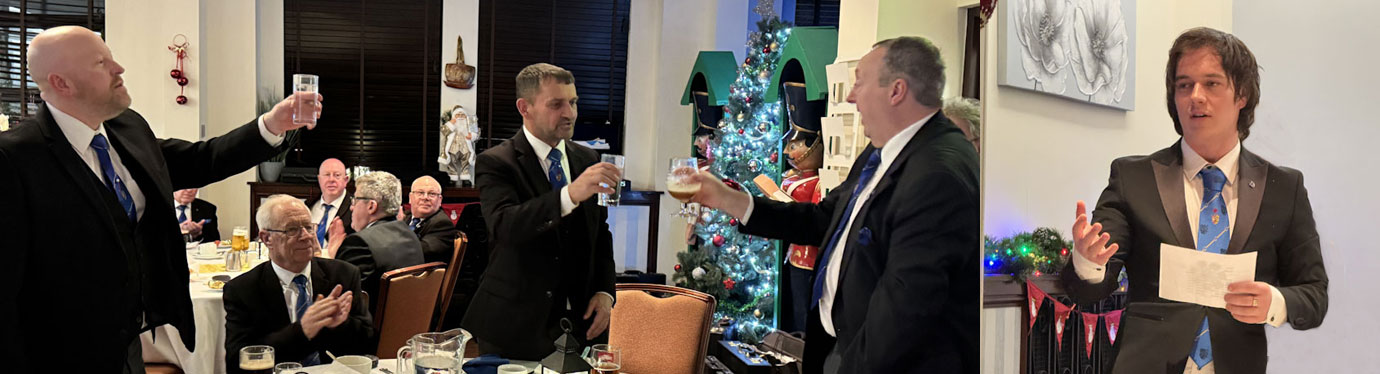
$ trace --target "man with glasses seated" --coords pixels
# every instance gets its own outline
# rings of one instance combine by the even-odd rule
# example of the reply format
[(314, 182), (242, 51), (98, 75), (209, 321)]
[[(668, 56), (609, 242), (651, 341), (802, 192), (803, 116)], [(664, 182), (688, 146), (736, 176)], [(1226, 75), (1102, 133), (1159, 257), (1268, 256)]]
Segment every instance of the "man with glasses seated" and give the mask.
[(420, 239), (425, 262), (442, 262), (449, 263), (454, 251), (454, 240), (459, 232), (450, 218), (440, 210), (442, 200), (441, 187), (438, 181), (430, 176), (422, 176), (413, 182), (409, 196), (410, 212), (399, 213), (400, 220), (406, 223)]
[(275, 195), (268, 198), (256, 214), (256, 221), (260, 229), (258, 240), (268, 249), (270, 260), (231, 280), (224, 288), (224, 304), (226, 312), (226, 365), (229, 372), (238, 372), (239, 349), (252, 345), (268, 345), (274, 347), (278, 361), (293, 361), (311, 365), (331, 362), (324, 351), (340, 354), (370, 354), (373, 331), (371, 315), (362, 298), (355, 298), (361, 290), (361, 275), (357, 268), (343, 261), (313, 256), (320, 249), (314, 235), (317, 223), (311, 220), (307, 206), (290, 195)]
[(405, 267), (422, 264), (424, 259), (419, 240), (406, 223), (395, 220), (401, 205), (401, 192), (400, 181), (389, 172), (375, 171), (358, 178), (355, 183), (355, 190), (350, 209), (352, 216), (351, 224), (356, 232), (339, 241), (339, 248), (334, 251), (327, 251), (330, 256), (350, 263), (359, 268), (363, 281), (363, 290), (370, 294), (370, 305), (376, 305), (379, 284), (382, 273)]

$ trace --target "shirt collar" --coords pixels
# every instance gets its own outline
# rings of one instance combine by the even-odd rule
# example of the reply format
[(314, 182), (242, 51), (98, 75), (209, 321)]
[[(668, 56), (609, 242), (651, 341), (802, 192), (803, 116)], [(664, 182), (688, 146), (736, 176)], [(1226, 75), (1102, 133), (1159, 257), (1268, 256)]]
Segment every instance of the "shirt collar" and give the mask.
[(880, 161), (882, 165), (888, 165), (899, 156), (904, 147), (933, 116), (939, 112), (936, 111), (912, 124), (898, 133), (885, 143), (881, 151)]
[(272, 261), (269, 262), (275, 274), (283, 285), (291, 285), (294, 277), (299, 274), (304, 275), (310, 282), (311, 276), (311, 272), (312, 266), (310, 261), (301, 273), (294, 273), (283, 268)]
[(109, 144), (109, 137), (106, 133), (103, 123), (98, 125), (96, 130), (92, 132), (91, 128), (81, 121), (70, 115), (52, 106), (51, 103), (45, 103), (58, 126), (73, 148), (79, 154), (83, 154), (90, 147), (92, 139), (98, 134), (105, 136)]
[[(524, 126), (523, 127), (523, 133), (535, 152), (539, 159), (545, 159), (553, 148), (539, 139)], [(554, 147), (561, 152), (563, 159), (566, 155), (565, 142), (566, 141), (562, 140)]]
[(326, 203), (332, 205), (332, 210), (337, 211), (342, 208), (341, 205), (346, 196), (349, 192), (348, 190), (346, 191), (342, 191), (342, 194), (334, 200), (329, 202), (321, 202), (323, 210)]
[[(1194, 180), (1199, 172), (1209, 163), (1186, 143), (1186, 141), (1181, 140), (1180, 143), (1183, 156), (1183, 168), (1182, 172), (1187, 180)], [(1238, 140), (1232, 149), (1217, 162), (1212, 164), (1223, 171), (1227, 179), (1226, 184), (1233, 185), (1237, 175), (1237, 171), (1241, 149), (1240, 141)]]

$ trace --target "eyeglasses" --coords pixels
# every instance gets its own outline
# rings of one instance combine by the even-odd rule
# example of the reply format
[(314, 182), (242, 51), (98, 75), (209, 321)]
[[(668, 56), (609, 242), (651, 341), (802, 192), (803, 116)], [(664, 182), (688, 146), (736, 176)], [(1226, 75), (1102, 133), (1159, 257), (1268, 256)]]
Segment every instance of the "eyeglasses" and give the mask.
[(286, 236), (301, 235), (309, 235), (315, 233), (318, 225), (314, 223), (311, 223), (299, 226), (286, 227), (280, 230), (270, 229), (265, 228), (263, 231), (274, 233)]
[(325, 178), (342, 179), (348, 176), (348, 174), (344, 173), (337, 172), (335, 173), (330, 173), (318, 174), (319, 179), (320, 178)]
[(410, 194), (416, 196), (423, 196), (433, 198), (438, 198), (443, 195), (440, 193), (425, 191), (411, 191)]
[(351, 205), (364, 201), (372, 201), (376, 199), (366, 197), (354, 196), (352, 198)]

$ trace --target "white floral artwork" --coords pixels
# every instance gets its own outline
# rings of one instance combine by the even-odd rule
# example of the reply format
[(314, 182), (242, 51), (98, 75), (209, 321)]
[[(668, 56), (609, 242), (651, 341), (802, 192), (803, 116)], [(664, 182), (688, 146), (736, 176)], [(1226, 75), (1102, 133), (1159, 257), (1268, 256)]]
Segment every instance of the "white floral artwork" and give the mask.
[(1003, 54), (999, 84), (1051, 94), (1085, 102), (1127, 110), (1134, 110), (1135, 0), (1007, 0), (1001, 10), (1008, 21), (1003, 23), (1001, 49)]

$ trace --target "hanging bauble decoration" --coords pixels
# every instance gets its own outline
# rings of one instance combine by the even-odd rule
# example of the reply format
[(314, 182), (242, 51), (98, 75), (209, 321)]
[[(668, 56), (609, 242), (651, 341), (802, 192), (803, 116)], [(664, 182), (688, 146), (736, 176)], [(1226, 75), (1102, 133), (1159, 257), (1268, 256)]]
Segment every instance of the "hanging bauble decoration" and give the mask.
[(186, 104), (188, 100), (185, 94), (185, 86), (189, 84), (189, 80), (184, 70), (184, 60), (185, 60), (189, 43), (184, 34), (176, 34), (173, 39), (173, 44), (167, 48), (175, 54), (175, 61), (173, 69), (170, 71), (170, 75), (180, 87), (180, 95), (175, 98), (175, 102), (180, 105)]

